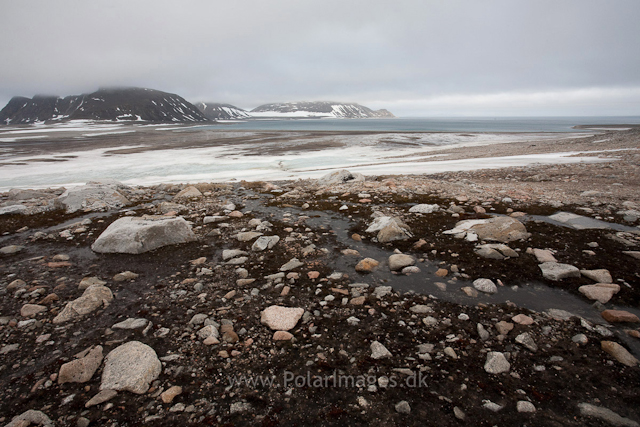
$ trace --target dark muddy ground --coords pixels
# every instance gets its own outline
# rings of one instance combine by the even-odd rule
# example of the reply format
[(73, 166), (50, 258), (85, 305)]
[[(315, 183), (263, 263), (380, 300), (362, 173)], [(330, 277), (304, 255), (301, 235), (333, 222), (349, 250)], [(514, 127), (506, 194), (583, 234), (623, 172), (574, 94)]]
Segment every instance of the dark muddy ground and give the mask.
[[(126, 426), (215, 425), (471, 425), (592, 426), (609, 425), (598, 419), (581, 415), (577, 405), (584, 402), (607, 408), (633, 420), (640, 420), (640, 367), (626, 367), (601, 349), (601, 340), (618, 341), (640, 358), (639, 340), (624, 333), (635, 325), (609, 326), (611, 338), (585, 328), (577, 316), (561, 322), (542, 313), (547, 308), (561, 308), (603, 325), (598, 308), (576, 291), (580, 285), (593, 283), (584, 277), (554, 283), (543, 278), (534, 257), (526, 252), (527, 247), (555, 249), (557, 259), (586, 269), (607, 268), (623, 289), (606, 305), (639, 313), (640, 291), (638, 261), (621, 254), (625, 250), (638, 250), (610, 237), (611, 230), (575, 230), (523, 217), (531, 238), (510, 244), (521, 256), (501, 261), (478, 258), (471, 243), (441, 234), (463, 219), (485, 218), (466, 205), (458, 218), (444, 211), (426, 215), (407, 214), (415, 203), (436, 203), (446, 208), (456, 200), (434, 195), (373, 194), (373, 202), (362, 202), (357, 193), (311, 194), (292, 199), (260, 188), (253, 190), (235, 185), (212, 191), (210, 195), (185, 203), (190, 210), (182, 216), (193, 223), (198, 242), (162, 248), (140, 255), (108, 255), (91, 252), (90, 245), (108, 225), (128, 212), (68, 215), (58, 211), (34, 216), (0, 216), (0, 246), (24, 244), (24, 251), (0, 258), (0, 347), (18, 343), (17, 348), (0, 356), (0, 423), (29, 409), (41, 410), (59, 425), (75, 426), (87, 419), (94, 425)], [(85, 409), (85, 403), (100, 391), (102, 366), (87, 383), (58, 385), (55, 379), (61, 365), (89, 346), (103, 345), (105, 354), (131, 339), (150, 345), (164, 362), (162, 372), (145, 395), (122, 392), (108, 402)], [(76, 321), (57, 325), (50, 322), (66, 303), (82, 295), (77, 283), (89, 275), (104, 279), (116, 298), (111, 304)], [(304, 308), (308, 313), (292, 331), (293, 341), (273, 342), (273, 331), (260, 323), (260, 311), (273, 304)], [(384, 245), (365, 232), (374, 210), (402, 214), (414, 237)], [(196, 313), (205, 313), (219, 323), (230, 322), (239, 336), (239, 342), (205, 346), (188, 322)], [(273, 223), (269, 235), (280, 235), (281, 241), (270, 251), (255, 252), (234, 237), (254, 217)], [(421, 273), (405, 276), (390, 272), (385, 260), (396, 249), (416, 256)], [(244, 249), (250, 258), (243, 266), (256, 282), (238, 286), (236, 268), (222, 262), (222, 249)], [(460, 289), (480, 277), (504, 282), (494, 296), (467, 297)], [(37, 303), (54, 292), (58, 298), (31, 324), (20, 327), (20, 308), (26, 303)], [(512, 366), (507, 374), (489, 374), (483, 369), (489, 351), (505, 352)], [(295, 256), (306, 264), (295, 270), (299, 275), (274, 284), (264, 278)], [(244, 216), (223, 221), (229, 226), (202, 223), (203, 216), (222, 212), (227, 201), (233, 201)], [(130, 317), (149, 319), (154, 325), (148, 330), (112, 330), (111, 325)], [(504, 336), (494, 326), (522, 312), (536, 320), (532, 325), (517, 325)], [(150, 202), (161, 199), (157, 190), (148, 189), (148, 197), (138, 201), (135, 215), (157, 214)], [(352, 305), (349, 283), (369, 283), (364, 305)], [(367, 255), (382, 262), (371, 274), (356, 273), (355, 264)], [(393, 357), (378, 360), (371, 358), (370, 342), (382, 342)], [(528, 331), (539, 347), (535, 352), (515, 342), (515, 336)], [(89, 217), (92, 221), (69, 240), (58, 233)], [(184, 390), (169, 404), (160, 401), (159, 394), (175, 384)], [(530, 215), (547, 215), (557, 211), (552, 207), (532, 205), (523, 210)], [(139, 275), (135, 280), (114, 282), (114, 274), (129, 270)], [(392, 286), (396, 291), (379, 299), (372, 292), (375, 286)], [(537, 412), (521, 413), (515, 409), (518, 401), (532, 402)], [(5, 289), (16, 278), (26, 281), (26, 292)], [(493, 203), (489, 214), (509, 214), (507, 204)], [(432, 308), (429, 314), (415, 314), (409, 309), (419, 303)], [(427, 356), (418, 354), (418, 344), (434, 344)], [(580, 333), (588, 336), (587, 344), (577, 345), (571, 338)], [(476, 329), (479, 322), (491, 335), (482, 341)], [(504, 407), (496, 413), (483, 406), (488, 400)], [(359, 250), (359, 258), (341, 254), (345, 248)], [(405, 400), (411, 413), (398, 412), (396, 405)], [(437, 319), (434, 326), (426, 326), (421, 319), (428, 315)], [(67, 263), (53, 260), (58, 253), (69, 256)], [(434, 276), (440, 267), (448, 270), (447, 277)], [(339, 279), (325, 279), (337, 271), (345, 274)], [(190, 261), (206, 256), (205, 264), (195, 265)], [(331, 377), (345, 379), (343, 386), (336, 386)], [(309, 271), (319, 271), (318, 279), (308, 278)], [(304, 252), (311, 243), (316, 249), (305, 257)], [(346, 322), (351, 316), (360, 320), (356, 326)], [(297, 188), (294, 184), (282, 184), (286, 191)], [(291, 287), (287, 296), (281, 296), (284, 285)], [(352, 239), (354, 233), (363, 236), (361, 243)], [(584, 249), (595, 250), (596, 256), (584, 254)], [(178, 189), (164, 193), (168, 200)], [(237, 291), (233, 297), (223, 298), (231, 290)], [(381, 376), (391, 380), (385, 388)], [(597, 249), (586, 245), (598, 241)], [(32, 237), (40, 230), (45, 237)], [(445, 283), (444, 292), (435, 283)]]

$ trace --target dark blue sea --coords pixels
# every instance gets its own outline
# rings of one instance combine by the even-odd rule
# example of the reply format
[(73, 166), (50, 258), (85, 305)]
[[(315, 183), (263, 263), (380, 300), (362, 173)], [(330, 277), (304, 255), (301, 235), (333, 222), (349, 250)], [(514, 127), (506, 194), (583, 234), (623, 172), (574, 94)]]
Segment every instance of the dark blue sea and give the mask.
[(582, 125), (601, 125), (640, 124), (640, 116), (607, 116), (603, 117), (501, 117), (494, 118), (488, 117), (475, 118), (471, 117), (459, 118), (408, 118), (374, 119), (289, 119), (267, 120), (263, 119), (222, 123), (205, 127), (234, 130), (324, 131), (369, 131), (392, 132), (580, 132), (573, 126)]

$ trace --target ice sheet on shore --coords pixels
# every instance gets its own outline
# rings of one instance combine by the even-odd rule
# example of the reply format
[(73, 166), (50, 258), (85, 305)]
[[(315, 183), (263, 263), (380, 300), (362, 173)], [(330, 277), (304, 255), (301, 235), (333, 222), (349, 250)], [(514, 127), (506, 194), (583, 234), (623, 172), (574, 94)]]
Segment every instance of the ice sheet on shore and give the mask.
[[(22, 157), (5, 157), (0, 160), (0, 191), (6, 191), (12, 188), (37, 188), (79, 185), (88, 181), (109, 178), (133, 185), (150, 185), (160, 183), (176, 183), (210, 181), (257, 180), (286, 180), (302, 178), (317, 178), (332, 170), (344, 168), (367, 175), (392, 174), (421, 174), (539, 164), (611, 161), (592, 156), (579, 156), (580, 152), (573, 152), (449, 160), (433, 160), (439, 151), (414, 146), (392, 149), (365, 144), (313, 151), (304, 151), (279, 155), (243, 155), (236, 145), (185, 149), (157, 150), (119, 154), (105, 148), (65, 153), (64, 161), (42, 161), (56, 159), (55, 153), (50, 155)], [(137, 147), (117, 147), (123, 149)]]

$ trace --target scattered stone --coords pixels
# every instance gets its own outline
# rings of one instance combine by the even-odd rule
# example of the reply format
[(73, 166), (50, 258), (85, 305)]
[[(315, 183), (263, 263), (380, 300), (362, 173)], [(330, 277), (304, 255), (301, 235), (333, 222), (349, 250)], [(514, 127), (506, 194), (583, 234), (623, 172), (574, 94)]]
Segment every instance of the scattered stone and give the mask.
[(477, 246), (474, 251), (477, 255), (484, 258), (501, 260), (509, 258), (513, 258), (518, 257), (518, 253), (505, 244), (499, 243), (501, 244), (486, 244)]
[(380, 263), (376, 260), (371, 258), (365, 258), (358, 262), (358, 263), (355, 268), (356, 271), (361, 272), (368, 272), (366, 273), (373, 271), (379, 264)]
[(530, 317), (526, 315), (522, 314), (518, 314), (518, 315), (512, 317), (512, 321), (513, 321), (518, 324), (525, 325), (530, 325), (534, 323), (534, 320)]
[(25, 304), (21, 309), (19, 314), (23, 317), (32, 317), (39, 313), (43, 312), (47, 310), (47, 307), (43, 305), (29, 304)]
[(293, 338), (292, 334), (286, 331), (279, 330), (274, 333), (273, 338), (274, 341), (289, 341)]
[(507, 335), (514, 328), (514, 324), (509, 322), (503, 321), (499, 321), (501, 322), (496, 323), (495, 327), (499, 334), (502, 335)]
[(562, 223), (568, 226), (577, 230), (592, 229), (606, 229), (610, 228), (610, 225), (603, 221), (600, 221), (592, 218), (579, 215), (567, 212), (559, 212), (550, 216), (549, 215), (549, 219)]
[(385, 358), (392, 357), (392, 355), (389, 351), (384, 345), (377, 341), (373, 341), (370, 346), (371, 350), (371, 358), (376, 359), (376, 360)]
[(192, 186), (188, 186), (182, 190), (173, 197), (173, 200), (187, 199), (194, 198), (199, 198), (203, 196), (202, 194), (196, 187)]
[(484, 327), (481, 323), (477, 323), (477, 331), (480, 338), (484, 341), (488, 340), (490, 338), (490, 334), (489, 333)]
[(197, 239), (190, 226), (184, 218), (148, 217), (139, 218), (125, 217), (114, 221), (98, 238), (91, 247), (93, 251), (100, 253), (121, 253), (138, 254), (150, 251), (165, 246), (193, 242)]
[(181, 394), (182, 394), (182, 387), (178, 386), (172, 386), (161, 394), (160, 396), (163, 403), (168, 404), (172, 403), (175, 397)]
[(508, 372), (510, 369), (510, 364), (507, 360), (503, 353), (499, 352), (488, 352), (486, 362), (484, 366), (485, 371), (492, 374), (498, 374)]
[(640, 363), (636, 358), (627, 351), (624, 347), (617, 343), (612, 341), (601, 341), (601, 348), (612, 356), (618, 361), (624, 365), (633, 367)]
[(535, 407), (531, 402), (527, 401), (518, 401), (516, 406), (519, 413), (532, 413), (536, 412), (536, 408)]
[(276, 235), (272, 236), (261, 236), (254, 242), (252, 246), (252, 250), (258, 252), (273, 248), (279, 241), (280, 237)]
[(134, 280), (138, 277), (139, 277), (139, 274), (134, 273), (130, 271), (125, 271), (114, 275), (113, 280), (117, 282), (127, 281)]
[(639, 423), (628, 418), (625, 418), (614, 412), (606, 408), (597, 406), (587, 403), (579, 403), (578, 406), (581, 416), (592, 417), (605, 421), (614, 426), (625, 427), (636, 427), (640, 426)]
[(400, 270), (405, 267), (410, 266), (415, 264), (416, 260), (412, 256), (403, 254), (394, 254), (389, 257), (388, 262), (390, 270), (395, 271)]
[(607, 321), (611, 323), (620, 323), (625, 322), (632, 323), (636, 323), (640, 322), (640, 319), (634, 314), (627, 311), (621, 310), (614, 310), (608, 309), (610, 310), (605, 310), (601, 312), (601, 316)]
[(104, 286), (94, 285), (87, 288), (84, 292), (82, 296), (75, 300), (68, 303), (62, 311), (53, 319), (53, 323), (57, 324), (81, 317), (97, 309), (103, 305), (103, 303), (106, 308), (113, 299), (113, 295), (110, 289)]
[(0, 248), (0, 253), (4, 255), (12, 255), (20, 252), (26, 248), (24, 246), (14, 245), (11, 245)]
[(101, 391), (88, 401), (85, 403), (85, 407), (88, 408), (93, 406), (98, 405), (107, 401), (110, 400), (117, 395), (117, 390), (106, 389)]
[(347, 170), (339, 170), (327, 174), (323, 176), (317, 180), (318, 185), (325, 186), (337, 185), (342, 184), (349, 184), (357, 182), (364, 182), (365, 178), (362, 174), (356, 173), (352, 173)]
[(636, 259), (640, 260), (640, 251), (623, 251), (623, 253), (632, 257)]
[(540, 270), (541, 269), (543, 277), (549, 280), (556, 281), (562, 280), (568, 278), (576, 277), (580, 277), (580, 272), (578, 268), (572, 265), (553, 262), (546, 262), (539, 265)]
[(497, 286), (492, 280), (484, 278), (479, 278), (481, 279), (476, 279), (473, 283), (473, 287), (477, 290), (485, 293), (492, 294), (496, 293), (497, 291)]
[(131, 341), (121, 345), (113, 350), (106, 356), (100, 389), (102, 390), (109, 389), (119, 391), (125, 390), (138, 394), (143, 394), (149, 389), (150, 383), (158, 377), (162, 370), (162, 366), (154, 350), (147, 345), (136, 341)]
[(576, 315), (572, 313), (565, 310), (551, 308), (553, 309), (548, 309), (546, 312), (549, 316), (557, 320), (561, 320), (566, 321), (570, 320), (573, 317), (577, 317)]
[(380, 299), (392, 293), (394, 289), (390, 286), (379, 286), (374, 289), (373, 294), (376, 298)]
[(439, 277), (444, 277), (448, 275), (448, 270), (443, 268), (439, 268), (435, 273), (436, 276)]
[(292, 270), (300, 267), (304, 265), (304, 263), (300, 261), (296, 258), (292, 258), (289, 262), (280, 267), (280, 271), (283, 272)]
[(576, 334), (576, 335), (572, 337), (572, 341), (578, 344), (582, 345), (586, 345), (588, 342), (589, 341), (587, 336), (584, 334)]
[(417, 213), (428, 214), (439, 211), (441, 207), (437, 204), (419, 204), (414, 206), (409, 209), (409, 212), (413, 213)]
[(102, 362), (103, 358), (103, 349), (100, 345), (93, 348), (85, 350), (86, 355), (82, 357), (62, 365), (58, 375), (58, 384), (71, 383), (84, 383), (90, 380)]
[(479, 240), (494, 241), (505, 243), (517, 240), (523, 240), (531, 236), (527, 231), (525, 227), (519, 220), (508, 217), (494, 217), (489, 219), (473, 220), (466, 220), (458, 222), (454, 229), (445, 231), (444, 234), (451, 234), (460, 238), (464, 237), (468, 234), (474, 234)]
[(406, 401), (401, 401), (395, 405), (395, 408), (396, 412), (403, 414), (410, 414), (411, 410), (409, 403)]
[(225, 261), (241, 256), (248, 255), (248, 253), (244, 251), (236, 249), (224, 249), (222, 253), (222, 259)]
[(203, 224), (205, 225), (213, 223), (218, 223), (228, 218), (225, 216), (205, 216), (203, 219)]
[(390, 222), (388, 225), (378, 232), (377, 237), (378, 242), (383, 243), (387, 243), (400, 240), (406, 240), (411, 237), (411, 234), (409, 233), (408, 226), (400, 222)]
[(469, 297), (477, 298), (479, 295), (477, 290), (471, 287), (464, 287), (460, 289)]
[(247, 242), (252, 240), (258, 237), (263, 235), (263, 233), (250, 231), (248, 232), (241, 232), (236, 235), (237, 240), (241, 242)]
[(620, 289), (620, 286), (616, 284), (604, 283), (598, 283), (594, 285), (586, 285), (578, 287), (578, 291), (584, 295), (591, 300), (596, 300), (603, 304), (605, 304), (612, 298), (614, 294), (618, 293)]
[(595, 270), (580, 270), (581, 275), (586, 277), (599, 283), (612, 283), (613, 279), (608, 269), (597, 269)]
[(141, 329), (147, 326), (149, 322), (148, 320), (141, 318), (128, 318), (121, 322), (117, 323), (112, 326), (112, 329), (132, 330), (137, 329)]
[(293, 329), (304, 313), (304, 308), (292, 308), (274, 305), (267, 308), (261, 312), (261, 323), (266, 325), (273, 330), (287, 331)]
[(401, 271), (401, 274), (408, 275), (413, 274), (417, 274), (421, 272), (421, 270), (416, 266), (406, 266), (408, 267), (404, 267)]
[(215, 325), (210, 324), (205, 326), (199, 330), (197, 334), (200, 339), (204, 340), (210, 337), (219, 338), (219, 332)]
[(537, 345), (531, 336), (528, 332), (525, 332), (516, 336), (515, 341), (520, 344), (524, 346), (531, 351), (534, 352), (538, 350), (538, 346)]
[(80, 290), (84, 290), (93, 285), (105, 285), (108, 283), (106, 282), (101, 280), (97, 277), (86, 277), (84, 278), (83, 278), (78, 286), (79, 291)]
[(36, 410), (29, 410), (13, 418), (11, 422), (4, 427), (27, 427), (33, 424), (36, 425), (46, 427), (54, 427), (55, 424), (53, 422), (47, 415), (40, 411)]
[(484, 401), (483, 400), (483, 405), (482, 405), (484, 408), (489, 410), (493, 412), (498, 412), (504, 408), (504, 406), (500, 405), (488, 400)]
[(556, 262), (558, 262), (557, 261), (553, 254), (550, 250), (540, 249), (533, 249), (533, 253), (539, 263)]
[(444, 354), (453, 359), (457, 361), (458, 357), (455, 351), (452, 347), (446, 347), (444, 350)]
[(432, 313), (434, 309), (427, 305), (418, 304), (411, 307), (408, 309), (413, 313), (419, 314), (423, 314)]

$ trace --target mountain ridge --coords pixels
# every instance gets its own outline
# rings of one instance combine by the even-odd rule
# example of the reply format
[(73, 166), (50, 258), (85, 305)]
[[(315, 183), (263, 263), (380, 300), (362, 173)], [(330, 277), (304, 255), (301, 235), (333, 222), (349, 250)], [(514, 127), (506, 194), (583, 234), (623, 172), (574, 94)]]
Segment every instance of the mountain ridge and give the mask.
[(209, 120), (233, 120), (251, 118), (250, 114), (245, 110), (237, 107), (230, 104), (209, 102), (198, 102), (193, 105)]
[(305, 117), (350, 118), (371, 118), (396, 117), (387, 110), (379, 110), (375, 111), (369, 108), (356, 103), (350, 103), (327, 101), (302, 101), (300, 102), (292, 102), (264, 104), (251, 110), (250, 113), (255, 117), (270, 117), (271, 114), (274, 117)]
[(9, 102), (0, 112), (0, 124), (27, 124), (41, 122), (76, 120), (98, 120), (134, 122), (138, 121), (163, 123), (204, 122), (209, 121), (195, 106), (178, 95), (151, 89), (139, 88), (104, 88), (88, 94), (72, 95), (65, 97), (37, 95), (32, 98), (18, 96), (13, 98)]
[(70, 120), (87, 120), (129, 122), (174, 123), (187, 123), (232, 120), (313, 118), (394, 118), (393, 114), (383, 109), (375, 111), (357, 103), (350, 103), (326, 101), (307, 101), (263, 104), (249, 111), (224, 103), (205, 102), (191, 103), (178, 95), (147, 88), (112, 88), (100, 88), (92, 93), (62, 97), (47, 95), (36, 95), (31, 98), (20, 96), (13, 97), (0, 112), (0, 124), (10, 125), (44, 122), (58, 122)]

